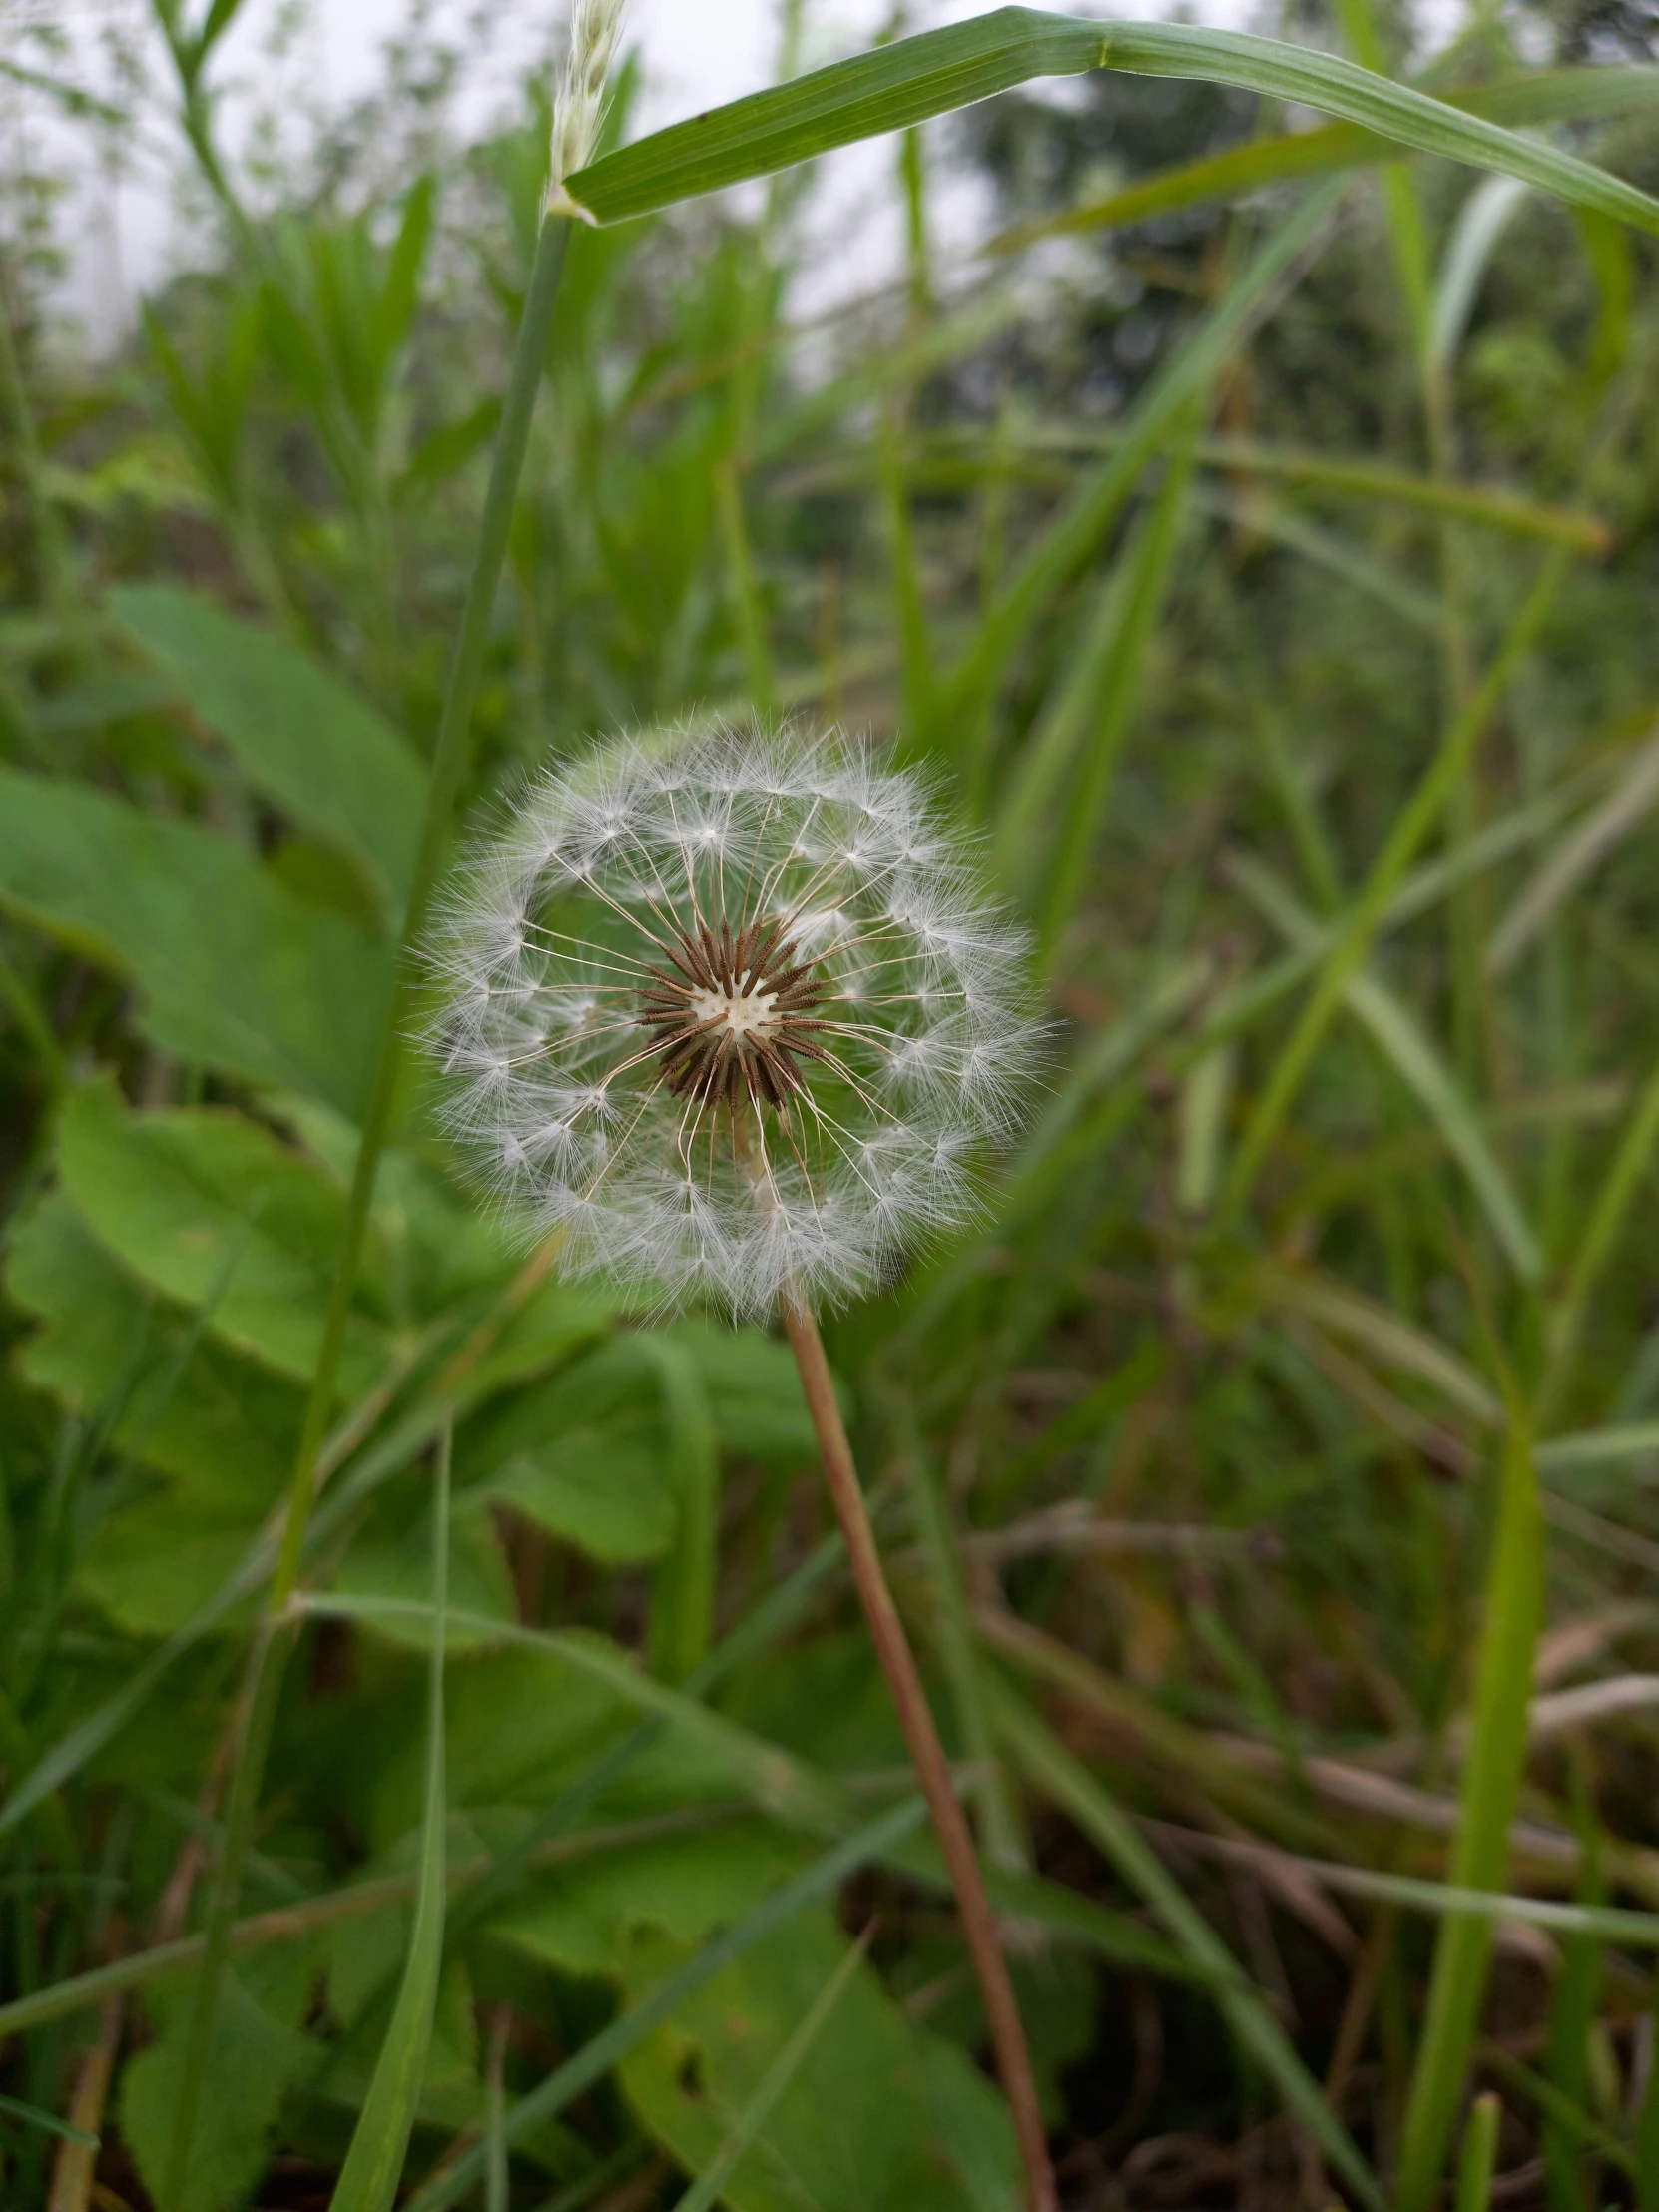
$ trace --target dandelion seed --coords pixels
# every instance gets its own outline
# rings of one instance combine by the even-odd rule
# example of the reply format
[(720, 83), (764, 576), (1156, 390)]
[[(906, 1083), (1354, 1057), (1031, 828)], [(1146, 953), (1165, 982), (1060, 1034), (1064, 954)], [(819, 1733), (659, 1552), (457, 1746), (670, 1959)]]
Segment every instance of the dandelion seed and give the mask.
[(605, 1274), (660, 1306), (702, 1297), (740, 1317), (766, 1318), (791, 1288), (816, 1308), (879, 1284), (919, 1242), (964, 1218), (978, 1161), (1017, 1118), (1040, 1052), (1024, 977), (1024, 941), (995, 914), (916, 779), (886, 769), (856, 743), (721, 730), (616, 743), (534, 785), (498, 842), (476, 856), (454, 896), (435, 951), (448, 993), (433, 1044), (448, 1076), (447, 1121), (494, 1169), (513, 1210), (534, 1230), (563, 1229), (566, 1268)]

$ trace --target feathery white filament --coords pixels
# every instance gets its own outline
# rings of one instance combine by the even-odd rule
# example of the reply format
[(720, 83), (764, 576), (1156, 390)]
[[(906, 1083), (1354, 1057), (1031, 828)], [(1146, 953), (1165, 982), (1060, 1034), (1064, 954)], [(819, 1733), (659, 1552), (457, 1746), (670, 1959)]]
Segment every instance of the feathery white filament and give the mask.
[(579, 213), (564, 191), (565, 180), (586, 166), (596, 145), (603, 108), (604, 87), (619, 36), (625, 0), (570, 0), (569, 33), (566, 58), (557, 83), (552, 111), (549, 207)]
[(433, 948), (446, 999), (432, 1041), (446, 1075), (445, 1117), (531, 1233), (563, 1231), (562, 1266), (604, 1274), (664, 1305), (702, 1296), (740, 1316), (767, 1316), (788, 1281), (816, 1304), (834, 1303), (887, 1277), (905, 1250), (971, 1211), (976, 1160), (1017, 1121), (1040, 1055), (1040, 1030), (1030, 1017), (1024, 941), (987, 903), (969, 858), (934, 813), (917, 778), (883, 769), (861, 744), (724, 729), (648, 734), (544, 775), (514, 810), (503, 835), (471, 857)]

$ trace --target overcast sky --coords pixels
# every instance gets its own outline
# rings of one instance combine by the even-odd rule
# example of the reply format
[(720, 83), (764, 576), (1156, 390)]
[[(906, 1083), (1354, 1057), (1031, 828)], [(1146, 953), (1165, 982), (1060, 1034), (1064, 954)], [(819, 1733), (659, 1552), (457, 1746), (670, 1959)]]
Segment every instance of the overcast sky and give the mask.
[[(99, 175), (86, 131), (55, 116), (41, 99), (0, 83), (0, 122), (13, 140), (24, 130), (75, 173), (76, 190), (60, 221), (73, 263), (64, 302), (94, 347), (105, 347), (127, 326), (135, 300), (164, 276), (179, 248), (168, 149), (139, 146), (117, 185)], [(644, 56), (645, 86), (635, 128), (649, 129), (755, 89), (770, 80), (779, 44), (779, 0), (630, 0), (626, 34)], [(409, 22), (413, 0), (309, 0), (307, 25), (289, 57), (295, 117), (310, 100), (337, 110), (370, 90), (380, 75), (383, 43)], [(871, 146), (833, 157), (824, 197), (857, 218), (829, 228), (862, 286), (898, 257), (896, 212), (884, 187), (889, 152)], [(245, 0), (236, 24), (213, 58), (213, 82), (227, 87), (221, 129), (234, 154), (260, 100), (282, 111), (282, 84), (266, 58), (273, 28), (295, 0)], [(71, 32), (78, 75), (95, 86), (108, 68), (101, 35), (113, 24), (141, 32), (151, 19), (151, 0), (0, 0), (0, 50), (30, 53), (15, 35), (26, 22), (49, 18)], [(504, 104), (524, 57), (543, 49), (563, 13), (562, 0), (499, 0), (490, 66), (480, 71), (471, 98), (479, 112)], [(829, 60), (859, 49), (893, 18), (892, 0), (806, 0), (807, 61)], [(988, 0), (910, 0), (909, 27), (920, 30), (982, 12)], [(1201, 0), (1204, 19), (1243, 26), (1252, 0)], [(460, 27), (469, 12), (468, 0), (430, 0), (435, 27)], [(972, 208), (951, 205), (940, 212), (947, 229), (972, 225)], [(188, 15), (199, 15), (207, 0), (184, 0)], [(1152, 0), (1147, 13), (1167, 13), (1170, 0)], [(824, 288), (840, 289), (831, 272)]]

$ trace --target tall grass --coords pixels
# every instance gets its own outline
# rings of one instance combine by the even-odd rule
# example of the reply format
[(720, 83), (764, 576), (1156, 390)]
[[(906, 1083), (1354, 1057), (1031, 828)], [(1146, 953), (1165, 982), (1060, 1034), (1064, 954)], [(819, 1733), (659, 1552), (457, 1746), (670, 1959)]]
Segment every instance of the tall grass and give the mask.
[[(1659, 2201), (1651, 2029), (1659, 1887), (1650, 1783), (1659, 1340), (1645, 1242), (1659, 1123), (1648, 812), (1655, 794), (1653, 70), (1635, 32), (1482, 11), (1427, 65), (1359, 1), (1297, 42), (998, 10), (632, 140), (625, 63), (591, 148), (531, 82), (522, 119), (368, 192), (349, 162), (319, 196), (245, 180), (216, 139), (215, 72), (236, 8), (157, 5), (172, 81), (154, 96), (220, 212), (216, 254), (153, 300), (121, 360), (79, 368), (53, 341), (24, 260), (0, 261), (0, 1076), (8, 1103), (0, 1545), (0, 2159), (17, 2205), (635, 2204), (1012, 2205), (1020, 2178), (948, 1888), (817, 1500), (814, 1429), (781, 1342), (619, 1313), (477, 1210), (406, 1063), (419, 990), (407, 958), (462, 824), (538, 760), (629, 721), (756, 710), (860, 723), (938, 773), (1039, 941), (1058, 1029), (1047, 1091), (978, 1225), (830, 1329), (829, 1352), (898, 1599), (975, 1818), (1067, 2203), (1594, 2207)], [(820, 215), (803, 162), (888, 133), (910, 256), (899, 284), (798, 324), (789, 303)], [(1004, 225), (980, 255), (934, 253), (929, 196), (941, 161), (977, 161)], [(39, 98), (87, 108), (46, 46), (0, 59)], [(756, 219), (703, 196), (770, 176)]]

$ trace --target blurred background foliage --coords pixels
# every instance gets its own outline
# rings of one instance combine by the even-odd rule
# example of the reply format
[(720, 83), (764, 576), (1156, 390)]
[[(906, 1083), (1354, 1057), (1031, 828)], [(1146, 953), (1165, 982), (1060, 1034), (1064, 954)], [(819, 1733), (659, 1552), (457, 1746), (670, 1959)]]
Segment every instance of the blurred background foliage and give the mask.
[[(595, 733), (712, 710), (845, 722), (936, 768), (1039, 937), (1058, 1050), (985, 1221), (888, 1295), (836, 1318), (830, 1343), (915, 1636), (1008, 1914), (1067, 2203), (1107, 2208), (1426, 2203), (1401, 2136), (1495, 2089), (1468, 2131), (1470, 2206), (1659, 2207), (1659, 320), (1654, 246), (1605, 221), (1444, 163), (1351, 166), (1326, 188), (1252, 166), (1288, 119), (1244, 94), (1112, 73), (1000, 99), (887, 144), (906, 241), (895, 281), (827, 310), (801, 303), (825, 214), (810, 172), (608, 230), (575, 229), (473, 734), (466, 812)], [(55, 2212), (150, 2205), (161, 2188), (256, 1594), (316, 1355), (395, 923), (533, 242), (549, 131), (545, 84), (469, 143), (447, 126), (454, 61), (417, 30), (383, 98), (303, 169), (222, 168), (211, 102), (183, 72), (132, 87), (147, 124), (182, 131), (207, 214), (201, 255), (147, 303), (130, 340), (101, 361), (53, 322), (49, 179), (16, 168), (0, 258), (0, 2158), (5, 2202)], [(847, 1888), (822, 1883), (563, 2107), (507, 2116), (623, 2008), (904, 1792), (900, 1742), (831, 1553), (806, 1413), (782, 1346), (684, 1319), (643, 1327), (593, 1291), (566, 1288), (468, 1194), (414, 1081), (383, 1172), (311, 1527), (300, 1662), (289, 1668), (182, 2202), (161, 2212), (328, 2202), (385, 2025), (416, 1887), (433, 1446), (453, 1418), (448, 1936), (408, 2179), (419, 2204), (668, 2206), (735, 2128), (721, 2201), (754, 2212), (1012, 2204), (1011, 2145), (979, 2060), (983, 2030), (935, 1860), (891, 1839)], [(1432, 89), (1459, 92), (1587, 63), (1634, 73), (1562, 141), (1659, 192), (1654, 19), (1641, 5), (1481, 6), (1437, 32)], [(1308, 5), (1267, 27), (1421, 77), (1421, 26)], [(987, 239), (946, 256), (932, 245), (939, 195), (972, 187)], [(1446, 1920), (1438, 1883), (1508, 1893), (1492, 1922)], [(1463, 2032), (1426, 1995), (1436, 1927)], [(16, 56), (63, 92), (49, 39)]]

